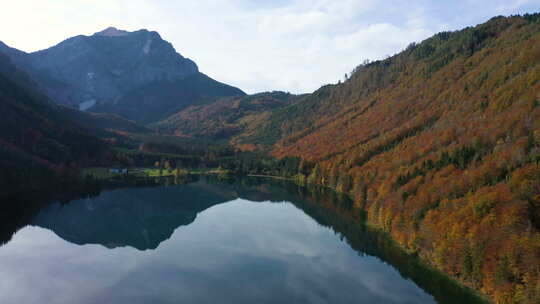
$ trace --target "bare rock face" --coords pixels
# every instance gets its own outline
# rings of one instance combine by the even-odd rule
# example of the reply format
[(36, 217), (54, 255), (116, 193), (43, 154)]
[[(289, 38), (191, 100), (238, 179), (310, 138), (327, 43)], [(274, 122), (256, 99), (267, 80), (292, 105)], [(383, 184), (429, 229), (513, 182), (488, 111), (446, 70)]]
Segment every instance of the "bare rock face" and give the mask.
[(108, 27), (108, 28), (102, 31), (95, 34), (95, 35), (102, 36), (116, 37), (120, 36), (124, 36), (129, 35), (129, 33), (128, 31), (120, 30), (114, 27)]
[[(130, 32), (110, 27), (91, 36), (80, 35), (68, 39), (51, 48), (28, 54), (11, 51), (14, 62), (18, 62), (20, 67), (28, 71), (36, 80), (47, 94), (56, 102), (83, 110), (98, 111), (116, 113), (141, 122), (148, 122), (157, 120), (184, 107), (212, 97), (237, 96), (245, 95), (241, 90), (219, 83), (199, 72), (197, 65), (191, 60), (178, 53), (170, 43), (162, 39), (157, 32), (145, 30)], [(127, 100), (132, 99), (135, 94), (137, 101)], [(183, 87), (179, 91), (176, 87)]]
[(171, 44), (163, 40), (157, 33), (144, 30), (130, 33), (113, 28), (109, 28), (91, 36), (77, 36), (66, 40), (51, 48), (31, 54), (32, 65), (39, 73), (46, 74), (70, 86), (72, 93), (59, 92), (58, 96), (52, 92), (56, 100), (62, 104), (75, 105), (91, 100), (95, 100), (100, 103), (112, 103), (130, 90), (146, 83), (157, 81), (184, 78), (189, 75), (198, 73), (198, 68), (194, 62), (185, 58), (176, 52)]

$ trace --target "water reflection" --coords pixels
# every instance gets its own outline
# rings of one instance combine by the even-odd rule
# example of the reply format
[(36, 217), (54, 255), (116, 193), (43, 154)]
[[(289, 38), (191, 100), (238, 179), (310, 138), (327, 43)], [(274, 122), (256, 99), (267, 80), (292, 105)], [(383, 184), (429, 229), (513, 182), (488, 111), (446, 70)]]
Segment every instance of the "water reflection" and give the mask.
[(361, 222), (362, 216), (347, 198), (320, 188), (301, 188), (289, 183), (249, 179), (224, 182), (207, 179), (181, 186), (127, 189), (107, 191), (96, 197), (73, 201), (68, 204), (53, 204), (44, 208), (31, 221), (32, 225), (19, 231), (9, 243), (0, 248), (0, 303), (206, 303), (215, 302), (238, 303), (393, 303), (471, 303), (474, 299), (456, 286), (424, 268), (402, 252), (383, 236), (367, 229)]
[(224, 198), (195, 185), (182, 187), (138, 188), (108, 191), (95, 198), (90, 198), (74, 201), (67, 205), (57, 204), (50, 205), (43, 210), (32, 220), (31, 224), (51, 230), (65, 240), (78, 245), (93, 244), (100, 244), (108, 248), (130, 246), (140, 250), (153, 249), (157, 248), (160, 243), (169, 238), (177, 227), (187, 225), (193, 222), (198, 213), (214, 205), (224, 202)]

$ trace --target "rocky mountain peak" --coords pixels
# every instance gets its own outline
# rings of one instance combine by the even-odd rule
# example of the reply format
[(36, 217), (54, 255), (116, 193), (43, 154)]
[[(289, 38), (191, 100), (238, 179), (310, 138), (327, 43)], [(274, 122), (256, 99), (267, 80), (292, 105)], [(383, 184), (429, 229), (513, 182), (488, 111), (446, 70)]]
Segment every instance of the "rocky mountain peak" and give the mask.
[(69, 38), (50, 48), (28, 54), (0, 45), (0, 51), (4, 52), (29, 73), (50, 98), (60, 104), (83, 110), (118, 114), (130, 119), (145, 122), (151, 122), (167, 116), (187, 106), (215, 97), (243, 96), (245, 92), (218, 82), (199, 72), (196, 63), (177, 52), (172, 44), (163, 39), (157, 32), (144, 29), (131, 32), (110, 27), (91, 36), (81, 35)]
[(130, 34), (130, 32), (124, 30), (120, 30), (114, 27), (109, 27), (104, 30), (96, 33), (93, 35), (98, 36), (105, 36), (112, 37), (125, 36)]

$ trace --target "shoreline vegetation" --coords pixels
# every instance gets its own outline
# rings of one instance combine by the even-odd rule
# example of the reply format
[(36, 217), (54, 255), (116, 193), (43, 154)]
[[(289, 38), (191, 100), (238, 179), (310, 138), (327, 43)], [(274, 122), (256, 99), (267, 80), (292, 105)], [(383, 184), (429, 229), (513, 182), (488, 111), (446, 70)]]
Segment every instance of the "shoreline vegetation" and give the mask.
[(120, 169), (103, 167), (90, 167), (82, 170), (82, 178), (91, 177), (98, 180), (102, 180), (132, 177), (171, 177), (191, 175), (211, 175), (226, 176), (231, 174), (230, 171), (217, 168), (215, 169), (186, 169), (182, 168), (166, 169), (147, 168), (145, 167), (129, 169), (125, 168)]

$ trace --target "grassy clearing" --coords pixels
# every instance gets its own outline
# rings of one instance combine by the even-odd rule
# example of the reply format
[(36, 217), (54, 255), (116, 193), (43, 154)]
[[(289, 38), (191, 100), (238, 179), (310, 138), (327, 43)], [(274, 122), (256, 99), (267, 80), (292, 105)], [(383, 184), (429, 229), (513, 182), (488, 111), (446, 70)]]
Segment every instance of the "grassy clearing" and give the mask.
[(109, 179), (113, 178), (117, 176), (121, 176), (121, 174), (119, 173), (114, 173), (110, 172), (110, 168), (94, 167), (92, 168), (87, 168), (83, 169), (82, 174), (84, 176), (91, 176), (97, 179)]
[(194, 169), (190, 170), (182, 169), (169, 169), (149, 168), (145, 168), (129, 169), (127, 173), (120, 173), (112, 172), (111, 168), (99, 167), (93, 167), (91, 168), (85, 168), (82, 173), (83, 176), (91, 176), (97, 179), (110, 179), (118, 177), (165, 177), (180, 176), (192, 174), (210, 174), (227, 175), (231, 173), (227, 170), (219, 169)]

